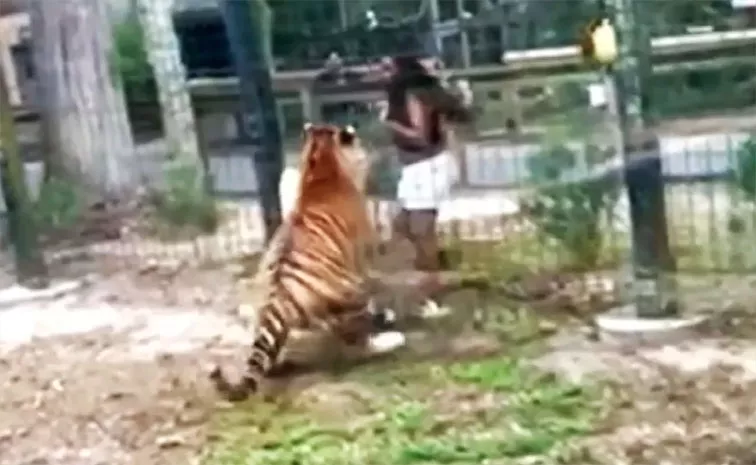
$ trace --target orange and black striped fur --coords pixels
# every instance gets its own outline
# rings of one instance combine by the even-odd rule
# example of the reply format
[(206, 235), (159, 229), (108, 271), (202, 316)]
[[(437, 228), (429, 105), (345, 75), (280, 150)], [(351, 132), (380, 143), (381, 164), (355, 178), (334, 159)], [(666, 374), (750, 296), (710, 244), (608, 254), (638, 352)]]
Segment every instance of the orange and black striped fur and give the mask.
[(357, 141), (355, 131), (350, 127), (344, 129), (327, 125), (317, 126), (307, 125), (305, 131), (305, 140), (300, 169), (301, 177), (297, 199), (291, 212), (275, 235), (263, 257), (257, 281), (263, 286), (265, 296), (257, 314), (257, 330), (242, 380), (237, 383), (231, 383), (217, 366), (210, 375), (218, 392), (229, 401), (241, 401), (257, 391), (262, 380), (280, 360), (280, 356), (291, 330), (300, 329), (324, 329), (333, 332), (341, 340), (350, 345), (366, 344), (374, 328), (374, 316), (368, 309), (370, 296), (366, 278), (366, 266), (363, 250), (373, 238), (373, 228), (364, 194), (345, 165), (345, 157)]

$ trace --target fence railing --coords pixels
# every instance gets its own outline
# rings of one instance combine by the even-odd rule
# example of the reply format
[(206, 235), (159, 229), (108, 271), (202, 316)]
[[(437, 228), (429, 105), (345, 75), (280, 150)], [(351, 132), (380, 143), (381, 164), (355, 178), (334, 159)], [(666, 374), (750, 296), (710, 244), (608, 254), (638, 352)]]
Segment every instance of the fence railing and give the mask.
[[(603, 108), (591, 107), (585, 84), (598, 81), (596, 73), (584, 67), (575, 46), (508, 52), (502, 64), (448, 70), (449, 75), (472, 80), (477, 102), (490, 106), (482, 119), (492, 122), (485, 135), (462, 141), (467, 180), (441, 208), (439, 229), (449, 246), (463, 251), (459, 269), (485, 269), (496, 278), (506, 279), (523, 270), (579, 270), (616, 268), (628, 259), (631, 250), (627, 198), (621, 180), (623, 166), (609, 147)], [(756, 44), (756, 29), (700, 33), (654, 38), (654, 77), (737, 68), (738, 80), (719, 83), (737, 94), (741, 115), (712, 115), (713, 106), (699, 108), (710, 114), (694, 120), (660, 119), (655, 129), (661, 136), (661, 156), (666, 185), (670, 238), (681, 271), (756, 271), (756, 255), (744, 250), (756, 231), (756, 205), (745, 181), (751, 176), (747, 162), (752, 153), (756, 93), (748, 91), (755, 72), (752, 52)], [(190, 202), (177, 201), (169, 207), (154, 202), (106, 215), (72, 199), (75, 186), (45, 188), (39, 208), (69, 208), (65, 215), (46, 212), (61, 234), (46, 241), (48, 257), (68, 257), (81, 253), (118, 260), (227, 261), (259, 250), (263, 237), (259, 192), (248, 146), (229, 144), (221, 149), (211, 143), (202, 145), (215, 190), (211, 207), (194, 208)], [(312, 84), (317, 71), (287, 71), (274, 74), (279, 108), (300, 105), (303, 119), (318, 119), (316, 109), (328, 104), (381, 99), (382, 91), (376, 88), (356, 92), (351, 88), (314, 89)], [(213, 123), (212, 118), (233, 120), (238, 109), (239, 91), (237, 78), (198, 78), (188, 82), (198, 120), (197, 131), (208, 133), (234, 132), (227, 122)], [(165, 140), (158, 139), (136, 145), (135, 163), (152, 166), (162, 175), (168, 152)], [(371, 199), (380, 227), (388, 228), (395, 205), (391, 198)], [(517, 134), (495, 133), (512, 116), (526, 121)], [(673, 94), (677, 86), (661, 87), (650, 81), (659, 94)], [(386, 166), (387, 185), (395, 181), (396, 173)], [(193, 216), (192, 224), (173, 221), (180, 216)], [(570, 123), (583, 131), (564, 132)], [(98, 108), (103, 114), (113, 109)]]
[[(492, 92), (498, 95), (499, 103), (486, 104), (486, 110), (493, 113), (479, 127), (479, 135), (505, 133), (503, 122), (509, 120), (517, 127), (528, 125), (533, 113), (540, 113), (544, 97), (543, 91), (529, 97), (523, 94), (524, 89), (543, 88), (550, 89), (583, 87), (575, 98), (584, 103), (550, 110), (551, 115), (569, 120), (581, 119), (595, 122), (596, 114), (588, 109), (588, 84), (597, 81), (596, 73), (585, 69), (576, 46), (506, 52), (503, 65), (477, 66), (465, 69), (446, 70), (449, 77), (469, 79), (480, 100), (489, 99)], [(714, 73), (737, 67), (752, 67), (751, 51), (756, 44), (756, 29), (737, 31), (702, 33), (654, 38), (652, 42), (655, 61), (653, 72), (657, 79), (674, 79), (679, 73), (708, 71)], [(319, 71), (285, 72), (274, 74), (274, 84), (279, 95), (278, 106), (301, 110), (299, 121), (316, 121), (321, 119), (323, 106), (359, 102), (376, 102), (382, 98), (382, 91), (369, 85), (321, 87), (315, 88), (312, 84)], [(235, 105), (238, 97), (238, 78), (199, 78), (188, 81), (197, 107), (215, 111), (225, 102), (230, 106)], [(668, 95), (661, 95), (661, 100), (665, 100), (663, 113), (675, 113), (678, 102), (672, 101), (667, 105)], [(355, 74), (369, 74), (369, 69), (363, 66), (354, 68)], [(696, 105), (690, 96), (687, 106)], [(296, 133), (297, 125), (295, 120), (293, 127)], [(544, 120), (543, 114), (536, 120)], [(548, 124), (541, 121), (532, 124)], [(733, 101), (734, 97), (722, 100)]]

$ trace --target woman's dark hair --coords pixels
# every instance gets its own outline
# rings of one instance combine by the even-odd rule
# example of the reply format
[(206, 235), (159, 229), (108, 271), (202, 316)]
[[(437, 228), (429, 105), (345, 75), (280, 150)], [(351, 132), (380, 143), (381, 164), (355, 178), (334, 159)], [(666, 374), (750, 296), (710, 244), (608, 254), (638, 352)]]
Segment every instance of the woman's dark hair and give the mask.
[(408, 92), (412, 91), (420, 101), (431, 108), (433, 113), (441, 115), (453, 122), (465, 123), (471, 121), (471, 112), (463, 106), (459, 98), (449, 92), (443, 85), (439, 77), (429, 73), (420, 61), (420, 56), (398, 56), (393, 59), (395, 71), (387, 86), (388, 118), (394, 120), (403, 121), (407, 118), (406, 113), (406, 101)]
[(406, 118), (406, 103), (408, 91), (420, 86), (423, 83), (432, 84), (429, 82), (431, 77), (420, 62), (420, 58), (415, 56), (399, 56), (392, 59), (394, 70), (393, 74), (387, 85), (388, 118), (392, 120), (404, 121)]

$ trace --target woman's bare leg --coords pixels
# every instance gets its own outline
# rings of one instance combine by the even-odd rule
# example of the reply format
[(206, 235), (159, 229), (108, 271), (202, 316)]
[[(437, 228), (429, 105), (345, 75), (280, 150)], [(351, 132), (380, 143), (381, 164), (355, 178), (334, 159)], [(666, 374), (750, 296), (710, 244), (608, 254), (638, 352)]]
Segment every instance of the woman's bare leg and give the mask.
[(434, 209), (429, 209), (425, 210), (413, 210), (408, 212), (408, 218), (409, 238), (415, 249), (415, 268), (422, 271), (435, 272), (440, 271), (441, 267), (439, 260), (440, 251), (436, 229), (438, 211)]

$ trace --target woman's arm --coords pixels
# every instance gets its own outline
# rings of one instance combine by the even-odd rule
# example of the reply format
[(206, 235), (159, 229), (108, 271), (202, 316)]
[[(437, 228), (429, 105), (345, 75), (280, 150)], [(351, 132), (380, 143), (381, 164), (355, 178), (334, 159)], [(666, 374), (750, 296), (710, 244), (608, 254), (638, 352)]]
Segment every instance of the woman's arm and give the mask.
[(391, 130), (401, 136), (412, 140), (416, 142), (426, 143), (425, 119), (422, 105), (418, 99), (412, 95), (408, 95), (406, 104), (407, 106), (407, 112), (409, 117), (410, 125), (406, 125), (394, 120), (385, 121)]
[(422, 135), (417, 129), (403, 124), (397, 121), (387, 120), (386, 123), (391, 130), (401, 136), (411, 139), (421, 139)]

